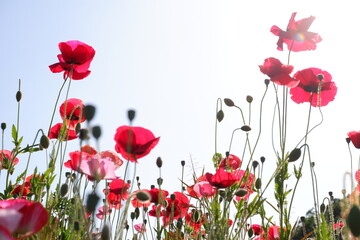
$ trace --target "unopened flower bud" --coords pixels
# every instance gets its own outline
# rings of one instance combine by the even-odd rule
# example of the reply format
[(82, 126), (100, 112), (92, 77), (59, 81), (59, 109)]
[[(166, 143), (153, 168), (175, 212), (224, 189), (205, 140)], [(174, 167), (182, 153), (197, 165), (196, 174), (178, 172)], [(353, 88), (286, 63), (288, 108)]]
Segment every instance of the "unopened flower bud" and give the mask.
[(17, 102), (20, 102), (22, 98), (22, 93), (20, 90), (18, 92), (17, 90), (16, 97)]
[(132, 122), (135, 117), (136, 113), (135, 110), (130, 109), (129, 111), (128, 109), (128, 113), (127, 111), (129, 121)]
[(229, 98), (225, 98), (224, 101), (225, 104), (230, 107), (235, 106), (234, 102), (230, 99)]
[(151, 199), (149, 198), (151, 197), (149, 193), (145, 191), (140, 191), (136, 193), (136, 199), (140, 201), (145, 202)]
[(254, 169), (255, 170), (259, 164), (259, 162), (255, 160), (252, 162), (252, 165)]
[(324, 203), (323, 202), (320, 206), (320, 212), (323, 213), (324, 213), (326, 208)]
[(216, 117), (219, 123), (220, 122), (223, 120), (224, 116), (224, 112), (221, 110), (220, 109), (217, 113)]
[(317, 77), (321, 82), (324, 78), (323, 74), (318, 74)]
[(358, 237), (360, 236), (360, 230), (359, 226), (360, 218), (360, 210), (358, 206), (357, 205), (353, 205), (350, 210), (346, 218), (346, 224), (347, 226), (350, 230), (353, 236)]
[(135, 213), (135, 217), (137, 220), (140, 215), (140, 211), (138, 207), (136, 207), (134, 211)]
[(349, 139), (351, 138), (346, 138), (346, 142), (349, 144), (351, 140)]
[(288, 157), (288, 162), (293, 162), (299, 159), (301, 155), (301, 149), (299, 148), (294, 148), (296, 149), (292, 150)]
[(157, 181), (158, 185), (162, 185), (163, 181), (163, 179), (162, 178), (158, 178)]
[(89, 138), (88, 134), (88, 130), (84, 128), (82, 129), (80, 129), (79, 136), (80, 139), (83, 140), (88, 140)]
[(235, 195), (239, 197), (244, 197), (247, 193), (248, 195), (248, 191), (244, 188), (240, 188), (236, 193), (235, 191)]
[(45, 135), (42, 135), (40, 139), (40, 145), (43, 149), (47, 149), (49, 146), (50, 142), (49, 138)]
[(94, 117), (96, 109), (95, 106), (91, 105), (86, 105), (84, 108), (84, 115), (86, 120), (90, 122)]
[(264, 83), (265, 83), (266, 86), (268, 86), (270, 82), (270, 80), (269, 79), (265, 79)]
[(110, 231), (111, 232), (109, 227), (108, 224), (104, 224), (104, 225), (101, 232), (101, 238), (99, 239), (104, 240), (110, 240), (110, 235), (111, 235)]
[(260, 157), (260, 160), (263, 164), (265, 161), (265, 157), (261, 156), (263, 157)]
[(176, 197), (175, 194), (171, 194), (170, 197), (171, 200), (174, 201)]
[(75, 130), (76, 134), (80, 134), (79, 133), (81, 129), (81, 124), (79, 121), (75, 126)]
[(252, 237), (254, 233), (252, 228), (251, 227), (248, 231), (248, 237), (251, 238)]
[(246, 101), (249, 103), (252, 103), (253, 99), (253, 97), (249, 95), (246, 97)]
[(162, 159), (159, 157), (158, 157), (156, 161), (156, 164), (158, 168), (161, 168), (163, 163)]
[(7, 123), (3, 122), (1, 124), (1, 129), (4, 130), (6, 129), (6, 124)]
[(96, 208), (96, 206), (100, 198), (99, 197), (96, 193), (92, 193), (88, 195), (86, 205), (87, 211), (94, 212)]
[(101, 127), (99, 126), (94, 126), (92, 129), (92, 134), (94, 137), (94, 138), (98, 140), (100, 138), (101, 134)]
[(245, 125), (240, 128), (242, 131), (249, 132), (251, 129), (251, 127), (247, 125)]
[(134, 220), (136, 216), (135, 212), (131, 212), (130, 216), (131, 220)]
[(183, 166), (185, 166), (185, 161), (183, 159), (181, 162), (182, 167)]
[(74, 227), (75, 231), (79, 231), (80, 227), (80, 225), (78, 221), (74, 221)]
[(261, 178), (257, 178), (255, 184), (256, 189), (260, 189), (262, 185), (262, 183)]
[(62, 185), (60, 189), (60, 196), (62, 197), (66, 197), (66, 196), (68, 193), (69, 187), (67, 183), (66, 183), (62, 184)]

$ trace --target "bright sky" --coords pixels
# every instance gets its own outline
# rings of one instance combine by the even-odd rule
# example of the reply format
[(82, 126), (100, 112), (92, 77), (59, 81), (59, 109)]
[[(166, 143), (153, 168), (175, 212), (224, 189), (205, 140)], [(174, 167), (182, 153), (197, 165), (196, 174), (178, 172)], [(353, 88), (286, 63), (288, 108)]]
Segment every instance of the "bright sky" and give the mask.
[[(211, 158), (214, 152), (214, 135), (216, 98), (231, 98), (247, 112), (245, 97), (251, 94), (254, 98), (252, 114), (254, 123), (257, 119), (260, 99), (264, 90), (263, 80), (267, 77), (259, 71), (258, 67), (267, 57), (275, 57), (286, 63), (287, 52), (276, 51), (277, 38), (269, 32), (273, 24), (285, 29), (292, 12), (298, 12), (296, 20), (312, 15), (316, 17), (310, 30), (319, 33), (323, 39), (315, 51), (292, 54), (290, 64), (294, 66), (295, 71), (310, 67), (316, 67), (329, 71), (338, 87), (338, 93), (334, 102), (323, 108), (324, 123), (309, 136), (312, 160), (315, 161), (321, 200), (331, 190), (336, 197), (341, 197), (344, 173), (350, 170), (349, 155), (345, 141), (347, 132), (360, 129), (360, 114), (357, 108), (360, 85), (356, 71), (360, 54), (357, 10), (356, 1), (230, 1), (192, 0), (126, 1), (64, 0), (60, 2), (12, 0), (0, 2), (0, 41), (1, 69), (0, 121), (10, 125), (16, 122), (16, 105), (15, 96), (18, 86), (18, 78), (22, 80), (23, 101), (21, 107), (21, 121), (20, 134), (25, 136), (25, 143), (31, 143), (38, 128), (47, 129), (57, 93), (62, 83), (62, 74), (52, 74), (47, 66), (57, 62), (58, 42), (70, 40), (80, 40), (94, 47), (96, 54), (91, 66), (92, 74), (82, 81), (73, 81), (69, 96), (81, 99), (98, 107), (94, 123), (102, 126), (101, 150), (114, 149), (113, 137), (116, 127), (127, 124), (126, 111), (131, 108), (137, 111), (134, 125), (148, 128), (157, 136), (162, 136), (159, 145), (146, 157), (138, 161), (138, 173), (145, 189), (155, 182), (159, 175), (154, 161), (160, 155), (164, 162), (163, 172), (164, 186), (171, 191), (180, 191), (180, 161), (184, 160), (189, 164), (191, 158), (199, 170), (212, 171)], [(266, 99), (264, 121), (264, 133), (254, 159), (266, 156), (265, 173), (269, 175), (274, 168), (276, 160), (270, 144), (271, 113), (274, 105), (274, 94), (271, 90)], [(290, 102), (289, 148), (296, 145), (305, 131), (308, 104), (299, 105)], [(242, 125), (240, 115), (237, 111), (224, 106), (225, 118), (219, 126), (218, 150), (223, 153), (228, 149), (232, 130)], [(310, 180), (307, 166), (293, 210), (295, 216), (305, 214), (312, 206)], [(41, 172), (45, 169), (45, 153), (35, 154), (30, 165), (38, 166)], [(234, 154), (241, 155), (243, 147), (243, 138), (237, 134), (232, 148)], [(11, 148), (9, 128), (6, 133), (6, 148)], [(313, 125), (319, 121), (319, 114), (314, 110)], [(76, 150), (77, 142), (69, 144), (69, 151)], [(191, 181), (191, 169), (187, 168), (186, 180)], [(352, 148), (355, 163), (360, 153)], [(27, 156), (20, 156), (21, 165), (25, 165)], [(253, 140), (257, 132), (257, 125), (253, 125)]]

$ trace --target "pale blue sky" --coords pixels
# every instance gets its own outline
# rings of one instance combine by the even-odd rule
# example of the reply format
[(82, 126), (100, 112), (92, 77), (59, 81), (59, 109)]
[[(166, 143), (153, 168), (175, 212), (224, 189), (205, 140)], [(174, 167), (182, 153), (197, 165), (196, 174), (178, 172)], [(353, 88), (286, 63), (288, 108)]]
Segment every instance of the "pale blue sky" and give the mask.
[[(160, 143), (149, 156), (139, 161), (138, 172), (145, 188), (153, 184), (158, 176), (155, 160), (160, 155), (164, 161), (163, 175), (165, 187), (172, 191), (179, 190), (180, 161), (185, 160), (190, 163), (190, 155), (200, 168), (204, 166), (206, 171), (211, 171), (211, 157), (214, 151), (214, 125), (216, 98), (230, 97), (237, 103), (245, 107), (245, 97), (249, 94), (254, 96), (253, 119), (255, 123), (265, 77), (258, 68), (265, 58), (275, 57), (286, 63), (287, 52), (276, 51), (277, 38), (269, 32), (273, 24), (285, 29), (292, 12), (298, 11), (297, 20), (312, 15), (316, 18), (310, 30), (319, 33), (323, 39), (316, 51), (291, 54), (291, 64), (295, 66), (295, 71), (310, 67), (322, 68), (331, 74), (338, 87), (336, 99), (323, 109), (325, 121), (309, 138), (313, 159), (316, 163), (321, 199), (331, 190), (339, 198), (342, 187), (343, 172), (350, 170), (349, 160), (345, 138), (348, 131), (360, 129), (360, 114), (357, 108), (360, 84), (357, 73), (360, 51), (356, 1), (343, 1), (333, 4), (328, 1), (179, 1), (114, 1), (25, 1), (16, 0), (0, 2), (0, 67), (1, 73), (0, 122), (15, 123), (16, 113), (15, 93), (17, 89), (18, 79), (22, 79), (23, 96), (20, 132), (29, 143), (39, 128), (47, 129), (57, 92), (62, 83), (62, 74), (52, 74), (47, 66), (56, 62), (59, 42), (70, 40), (80, 40), (94, 47), (96, 54), (91, 67), (92, 73), (88, 78), (80, 81), (73, 81), (70, 96), (83, 99), (85, 103), (95, 104), (98, 108), (94, 123), (103, 126), (102, 150), (113, 149), (114, 145), (113, 137), (117, 126), (127, 124), (126, 111), (130, 108), (136, 109), (137, 114), (134, 125), (148, 128), (161, 138)], [(267, 157), (266, 170), (269, 174), (274, 167), (275, 159), (271, 148), (269, 134), (274, 95), (270, 92), (265, 105), (267, 121), (258, 151), (255, 155), (256, 160), (263, 155)], [(225, 152), (228, 148), (232, 129), (242, 126), (240, 116), (235, 110), (224, 107), (225, 118), (219, 127), (218, 151)], [(305, 128), (307, 105), (298, 105), (291, 103), (289, 146), (294, 146), (301, 137)], [(312, 205), (309, 181), (303, 180), (300, 186), (295, 214), (304, 214)], [(44, 153), (33, 156), (32, 165), (44, 170)], [(240, 155), (243, 144), (238, 136), (233, 147), (234, 153)], [(69, 144), (69, 151), (75, 150), (77, 143)], [(20, 156), (21, 163), (26, 161), (26, 156)], [(6, 148), (11, 148), (10, 141), (6, 141)], [(355, 151), (353, 156), (357, 159), (359, 152)], [(313, 119), (318, 119), (316, 111)], [(11, 136), (7, 130), (7, 140)], [(308, 200), (304, 203), (305, 195)]]

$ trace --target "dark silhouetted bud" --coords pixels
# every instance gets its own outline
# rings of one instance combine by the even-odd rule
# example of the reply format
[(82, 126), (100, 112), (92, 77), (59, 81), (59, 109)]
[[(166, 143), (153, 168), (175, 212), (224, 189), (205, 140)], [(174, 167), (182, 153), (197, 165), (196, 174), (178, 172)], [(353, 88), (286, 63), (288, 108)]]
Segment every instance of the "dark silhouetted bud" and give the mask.
[(151, 185), (150, 188), (150, 189), (154, 189), (155, 187), (155, 185)]
[(162, 159), (159, 157), (158, 157), (156, 161), (156, 164), (158, 168), (161, 168), (163, 163)]
[(248, 236), (250, 239), (253, 235), (253, 233), (254, 233), (252, 228), (249, 228), (248, 232)]
[(182, 218), (179, 218), (176, 223), (177, 228), (180, 229), (182, 228), (183, 223)]
[(315, 166), (315, 162), (311, 162), (311, 167), (313, 168)]
[(247, 125), (245, 125), (241, 127), (241, 130), (247, 132), (249, 132), (251, 129), (251, 127)]
[(182, 167), (183, 166), (185, 166), (185, 161), (183, 159), (181, 162)]
[(246, 97), (246, 101), (249, 103), (252, 103), (253, 99), (253, 97), (249, 95)]
[(101, 131), (101, 127), (99, 126), (95, 126), (93, 127), (92, 128), (92, 134), (94, 137), (94, 138), (98, 140), (100, 137), (102, 132)]
[(67, 183), (66, 183), (62, 184), (62, 185), (60, 189), (60, 196), (62, 197), (66, 197), (68, 193), (69, 187)]
[(174, 201), (176, 197), (175, 194), (171, 194), (170, 197), (171, 200)]
[(261, 156), (263, 157), (260, 157), (260, 160), (263, 164), (265, 161), (265, 157)]
[(85, 118), (87, 121), (91, 121), (94, 117), (96, 109), (95, 106), (91, 105), (86, 105), (84, 109), (84, 114)]
[(136, 216), (135, 212), (131, 212), (130, 216), (131, 220), (134, 220)]
[(346, 142), (349, 144), (351, 140), (349, 139), (351, 138), (346, 138)]
[(352, 234), (356, 237), (360, 236), (360, 224), (359, 226), (360, 220), (360, 210), (358, 206), (354, 205), (351, 208), (349, 213), (346, 218), (346, 224), (350, 230)]
[(157, 184), (160, 185), (162, 185), (163, 181), (163, 179), (162, 178), (158, 178), (157, 180)]
[(292, 150), (288, 157), (288, 162), (293, 162), (299, 159), (301, 155), (301, 149), (297, 148), (296, 148)]
[(225, 153), (227, 159), (228, 158), (229, 158), (230, 153), (228, 151)]
[(255, 170), (259, 164), (259, 162), (255, 160), (252, 162), (252, 165), (254, 169)]
[(81, 140), (88, 140), (89, 138), (88, 134), (88, 130), (84, 128), (82, 129), (80, 129), (79, 135), (78, 135)]
[(324, 213), (326, 208), (324, 203), (323, 202), (320, 206), (320, 212), (323, 213)]
[(224, 101), (225, 104), (230, 107), (235, 106), (234, 102), (230, 99), (229, 98), (225, 98)]
[(236, 193), (235, 191), (235, 195), (239, 197), (244, 197), (247, 193), (248, 195), (248, 191), (246, 189), (242, 188), (240, 188)]
[(143, 202), (150, 200), (151, 197), (149, 193), (145, 191), (140, 191), (136, 193), (136, 199)]
[(6, 124), (7, 123), (3, 122), (1, 124), (1, 129), (4, 130), (6, 129)]
[(317, 77), (321, 82), (324, 78), (325, 77), (321, 74), (318, 74)]
[(300, 218), (301, 222), (305, 222), (305, 220), (306, 220), (304, 216), (301, 216)]
[(137, 220), (140, 214), (139, 208), (137, 207), (136, 206), (134, 213), (135, 211), (135, 216)]
[(109, 228), (108, 224), (104, 224), (104, 225), (101, 231), (101, 238), (99, 239), (104, 240), (110, 240), (111, 231), (110, 230), (110, 226)]
[(140, 177), (138, 176), (136, 176), (136, 181), (139, 181)]
[(131, 110), (133, 109), (129, 110), (128, 109), (128, 113), (127, 111), (129, 121), (132, 122), (135, 117), (136, 113), (135, 110)]
[(50, 142), (49, 138), (45, 135), (42, 135), (40, 139), (40, 145), (43, 149), (47, 149), (49, 146)]
[(219, 112), (218, 110), (217, 116), (216, 116), (218, 121), (221, 122), (223, 120), (224, 116), (224, 113), (221, 109)]
[(87, 211), (94, 212), (96, 208), (96, 206), (100, 198), (99, 197), (96, 193), (92, 193), (88, 195), (86, 205)]
[(66, 178), (70, 178), (71, 177), (71, 173), (70, 172), (66, 172), (65, 175)]
[(17, 90), (16, 97), (17, 102), (20, 102), (22, 98), (22, 93), (20, 90), (18, 92)]
[(75, 231), (79, 231), (80, 227), (80, 225), (78, 221), (74, 221), (74, 227)]
[(266, 86), (268, 86), (270, 82), (270, 80), (269, 79), (265, 79), (264, 83), (265, 83)]
[(262, 182), (260, 178), (257, 178), (255, 184), (256, 189), (260, 189), (262, 185)]

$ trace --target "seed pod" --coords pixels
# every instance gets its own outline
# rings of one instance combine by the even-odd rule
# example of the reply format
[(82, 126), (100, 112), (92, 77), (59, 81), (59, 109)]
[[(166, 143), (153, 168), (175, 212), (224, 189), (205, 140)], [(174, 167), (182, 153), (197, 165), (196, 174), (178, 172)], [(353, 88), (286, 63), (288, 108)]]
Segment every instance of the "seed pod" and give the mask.
[(225, 104), (230, 107), (235, 106), (234, 102), (230, 99), (229, 98), (225, 98), (224, 101)]
[(89, 138), (88, 134), (88, 130), (84, 128), (82, 129), (80, 129), (79, 136), (80, 139), (83, 140), (88, 140)]
[(158, 178), (157, 181), (158, 185), (162, 185), (163, 181), (163, 179), (162, 178)]
[(261, 156), (263, 157), (260, 157), (260, 160), (263, 164), (265, 161), (265, 157)]
[(185, 166), (185, 161), (183, 159), (181, 162), (182, 167), (183, 166)]
[(288, 162), (293, 162), (299, 159), (301, 155), (301, 149), (297, 148), (293, 149), (295, 150), (292, 150), (288, 157)]
[(50, 142), (49, 138), (45, 135), (42, 135), (40, 139), (40, 145), (43, 149), (47, 149), (49, 146)]
[(255, 160), (252, 162), (252, 165), (254, 169), (255, 170), (259, 164), (259, 162)]
[(349, 139), (351, 138), (346, 138), (346, 142), (349, 144), (351, 140)]
[(249, 103), (252, 103), (253, 99), (253, 97), (249, 95), (246, 97), (246, 101)]

